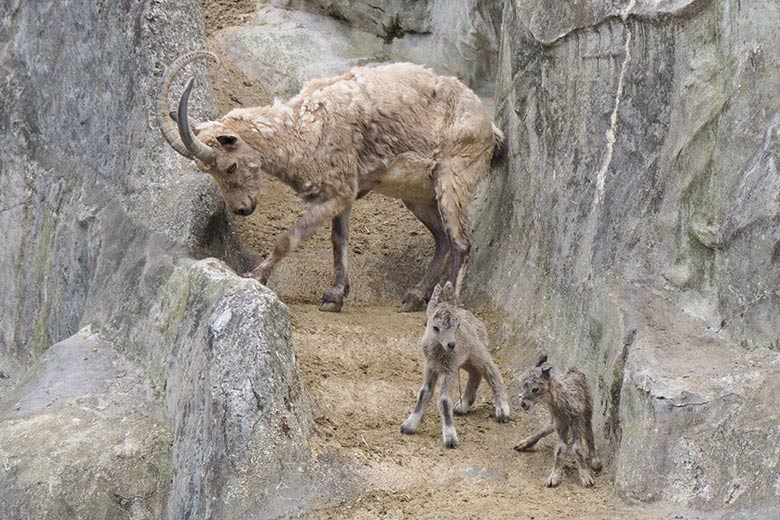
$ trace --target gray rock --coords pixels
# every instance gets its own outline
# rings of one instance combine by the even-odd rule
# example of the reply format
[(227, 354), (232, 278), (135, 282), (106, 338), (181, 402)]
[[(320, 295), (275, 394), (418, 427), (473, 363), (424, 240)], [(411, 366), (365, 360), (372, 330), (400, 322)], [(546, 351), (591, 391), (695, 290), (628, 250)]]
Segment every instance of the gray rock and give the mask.
[(524, 369), (541, 349), (550, 352), (554, 367), (578, 366), (585, 371), (594, 389), (596, 433), (615, 470), (619, 497), (693, 507), (716, 514), (779, 516), (780, 490), (775, 479), (780, 461), (776, 448), (779, 414), (776, 402), (779, 322), (770, 318), (780, 311), (776, 251), (780, 242), (777, 183), (780, 57), (771, 50), (780, 37), (780, 8), (772, 3), (678, 1), (542, 2), (505, 2), (497, 92), (497, 116), (509, 142), (509, 166), (492, 174), (481, 187), (474, 217), (474, 250), (465, 296), (469, 303), (488, 305), (507, 316), (501, 334), (517, 344), (513, 368)]
[(167, 509), (167, 518), (271, 518), (305, 509), (306, 503), (318, 494), (312, 489), (314, 474), (308, 443), (312, 422), (292, 349), (289, 312), (273, 293), (254, 280), (238, 278), (224, 263), (208, 258), (186, 268), (177, 268), (164, 289), (158, 306), (152, 310), (147, 326), (157, 329), (164, 339), (150, 363), (160, 372), (153, 379), (162, 389), (172, 428), (171, 464), (173, 482)]
[(151, 390), (141, 368), (118, 354), (105, 340), (85, 329), (67, 340), (51, 347), (36, 361), (20, 384), (0, 402), (0, 463), (4, 469), (0, 489), (1, 516), (8, 519), (39, 518), (123, 518), (146, 519), (162, 518), (170, 477), (168, 449), (170, 434), (163, 410), (152, 398)]

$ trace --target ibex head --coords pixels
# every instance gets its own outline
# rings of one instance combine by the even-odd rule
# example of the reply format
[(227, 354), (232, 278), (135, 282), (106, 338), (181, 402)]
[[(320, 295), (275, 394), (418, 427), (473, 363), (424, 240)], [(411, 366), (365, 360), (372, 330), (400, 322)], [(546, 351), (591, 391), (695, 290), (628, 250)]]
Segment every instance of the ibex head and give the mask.
[(520, 384), (520, 406), (525, 411), (530, 411), (536, 401), (548, 391), (548, 387), (550, 376), (551, 366), (547, 364), (548, 356), (544, 353), (538, 360), (535, 367), (526, 372), (521, 379)]
[(190, 93), (194, 84), (194, 78), (190, 79), (180, 99), (177, 113), (169, 113), (167, 104), (169, 88), (179, 71), (190, 62), (200, 59), (213, 60), (219, 67), (219, 60), (215, 54), (205, 51), (194, 51), (183, 55), (173, 62), (167, 71), (158, 94), (156, 115), (162, 134), (171, 147), (181, 155), (195, 161), (198, 168), (202, 171), (210, 174), (215, 180), (230, 211), (241, 216), (251, 215), (256, 206), (256, 193), (260, 186), (260, 166), (255, 152), (235, 131), (219, 119), (202, 123), (198, 123), (188, 117), (188, 102)]
[(456, 345), (456, 333), (460, 325), (454, 288), (451, 282), (448, 281), (443, 288), (437, 284), (433, 291), (427, 310), (427, 322), (426, 334), (430, 336), (446, 351), (451, 351), (455, 349)]

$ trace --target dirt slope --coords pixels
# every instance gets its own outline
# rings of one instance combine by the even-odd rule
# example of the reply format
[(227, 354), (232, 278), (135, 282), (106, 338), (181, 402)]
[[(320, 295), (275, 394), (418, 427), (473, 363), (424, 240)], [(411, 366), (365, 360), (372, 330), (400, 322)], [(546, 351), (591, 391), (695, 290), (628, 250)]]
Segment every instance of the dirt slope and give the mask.
[[(420, 278), (433, 253), (433, 242), (427, 231), (398, 201), (371, 194), (355, 204), (352, 217), (350, 268), (353, 290), (341, 314), (319, 313), (316, 302), (333, 277), (329, 231), (324, 229), (281, 263), (268, 283), (292, 309), (295, 350), (306, 385), (316, 407), (315, 419), (320, 434), (315, 443), (317, 453), (344, 460), (363, 480), (363, 492), (349, 502), (311, 512), (309, 519), (427, 518), (600, 519), (665, 519), (626, 508), (610, 500), (611, 478), (607, 472), (597, 476), (595, 488), (585, 489), (579, 484), (572, 459), (567, 463), (564, 480), (557, 490), (543, 486), (552, 464), (552, 438), (541, 442), (537, 452), (518, 455), (511, 446), (546, 422), (543, 410), (521, 416), (514, 400), (512, 421), (504, 425), (494, 422), (492, 400), (484, 382), (475, 406), (468, 416), (454, 419), (461, 444), (455, 451), (442, 448), (439, 417), (433, 402), (417, 435), (401, 436), (399, 426), (411, 410), (421, 381), (422, 354), (417, 345), (425, 320), (424, 313), (403, 314), (396, 311), (402, 293)], [(271, 251), (276, 236), (294, 223), (302, 211), (301, 203), (285, 185), (268, 177), (254, 215), (237, 221), (243, 243), (261, 255)], [(219, 78), (213, 76), (219, 111), (270, 101), (261, 87), (224, 62)], [(230, 24), (240, 23), (248, 2), (204, 0), (208, 34)], [(500, 349), (494, 349), (499, 366), (502, 360)]]

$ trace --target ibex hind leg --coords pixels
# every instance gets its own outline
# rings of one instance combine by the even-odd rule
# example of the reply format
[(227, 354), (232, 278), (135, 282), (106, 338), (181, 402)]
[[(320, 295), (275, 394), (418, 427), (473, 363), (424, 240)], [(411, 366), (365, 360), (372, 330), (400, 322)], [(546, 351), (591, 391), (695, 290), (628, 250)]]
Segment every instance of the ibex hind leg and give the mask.
[(490, 358), (485, 364), (485, 369), (487, 381), (493, 392), (494, 398), (496, 420), (500, 422), (506, 422), (509, 420), (510, 412), (509, 404), (505, 394), (503, 380), (499, 370), (493, 361)]
[(468, 380), (463, 394), (455, 405), (453, 412), (457, 415), (465, 415), (469, 410), (475, 401), (478, 388), (482, 378), (481, 374), (476, 368), (470, 367), (463, 367), (468, 373)]
[(490, 157), (486, 156), (476, 158), (456, 156), (440, 160), (435, 171), (435, 189), (438, 208), (450, 246), (450, 266), (447, 277), (455, 287), (456, 297), (459, 298), (468, 265), (471, 246), (469, 235), (469, 216), (468, 211), (475, 184), (485, 173), (489, 167)]
[(435, 250), (434, 255), (423, 277), (415, 287), (407, 291), (403, 298), (401, 311), (406, 312), (411, 312), (423, 310), (433, 288), (440, 279), (443, 273), (445, 263), (449, 255), (449, 241), (442, 222), (434, 199), (427, 203), (404, 201), (406, 206), (426, 227), (432, 235), (435, 241)]
[(591, 415), (586, 417), (583, 434), (588, 454), (587, 459), (590, 467), (593, 471), (598, 472), (602, 471), (603, 465), (596, 451), (592, 426), (592, 412)]

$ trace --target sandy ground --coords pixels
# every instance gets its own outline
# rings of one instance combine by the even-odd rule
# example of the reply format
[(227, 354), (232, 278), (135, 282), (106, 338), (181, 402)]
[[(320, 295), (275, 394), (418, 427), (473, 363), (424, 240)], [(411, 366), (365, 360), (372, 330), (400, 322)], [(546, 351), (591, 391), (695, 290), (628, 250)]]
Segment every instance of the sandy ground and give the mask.
[[(324, 229), (281, 263), (268, 283), (291, 308), (295, 349), (307, 390), (311, 394), (319, 433), (314, 442), (315, 452), (344, 461), (362, 478), (362, 492), (348, 502), (313, 511), (307, 518), (318, 519), (427, 518), (556, 519), (666, 519), (627, 508), (610, 498), (612, 480), (608, 471), (597, 476), (595, 488), (585, 489), (579, 484), (573, 460), (568, 461), (560, 488), (546, 489), (545, 482), (552, 464), (553, 438), (545, 439), (535, 452), (519, 454), (511, 446), (546, 422), (545, 412), (538, 408), (529, 415), (520, 414), (515, 400), (511, 422), (499, 425), (493, 418), (493, 401), (484, 382), (476, 404), (467, 416), (454, 418), (461, 445), (453, 451), (442, 446), (440, 421), (435, 406), (430, 406), (419, 432), (413, 436), (400, 435), (400, 424), (413, 408), (422, 373), (422, 354), (417, 343), (426, 319), (423, 313), (402, 314), (396, 311), (403, 292), (418, 281), (433, 253), (433, 241), (425, 228), (398, 201), (371, 194), (354, 205), (351, 224), (350, 263), (352, 290), (341, 314), (320, 313), (316, 308), (321, 294), (333, 278), (329, 229)], [(236, 221), (244, 245), (261, 255), (269, 253), (279, 232), (293, 225), (304, 208), (291, 190), (275, 179), (267, 178), (254, 215)], [(252, 106), (270, 101), (264, 89), (225, 62), (219, 76), (212, 76), (220, 114), (238, 106)], [(235, 0), (203, 0), (208, 34), (243, 21), (242, 15), (251, 12), (254, 2)], [(495, 333), (496, 320), (486, 315), (485, 320)], [(501, 366), (502, 350), (492, 347), (497, 361)]]
[[(402, 314), (386, 306), (349, 306), (339, 315), (320, 313), (314, 305), (292, 304), (294, 344), (304, 382), (316, 405), (315, 418), (320, 434), (314, 445), (320, 453), (336, 453), (350, 464), (364, 481), (364, 492), (345, 504), (315, 511), (306, 518), (319, 519), (425, 518), (492, 519), (659, 519), (664, 517), (638, 512), (615, 503), (610, 496), (612, 480), (607, 471), (597, 476), (594, 488), (583, 488), (579, 483), (573, 458), (567, 462), (562, 484), (553, 490), (544, 486), (552, 464), (554, 440), (550, 436), (532, 453), (516, 453), (511, 446), (546, 422), (546, 414), (540, 409), (522, 415), (513, 399), (513, 417), (506, 425), (495, 422), (491, 391), (483, 382), (474, 407), (467, 416), (454, 418), (460, 444), (454, 451), (442, 446), (440, 420), (436, 409), (432, 404), (416, 436), (400, 435), (399, 426), (414, 406), (416, 394), (421, 383), (422, 355), (417, 343), (426, 318), (423, 313)], [(495, 358), (501, 365), (502, 349), (493, 348)], [(465, 385), (466, 375), (462, 372), (461, 385)]]

